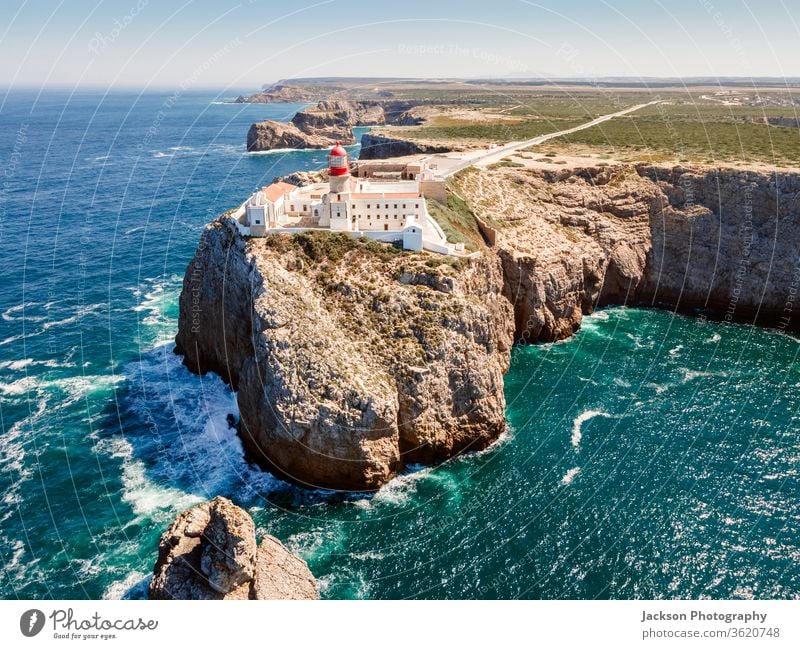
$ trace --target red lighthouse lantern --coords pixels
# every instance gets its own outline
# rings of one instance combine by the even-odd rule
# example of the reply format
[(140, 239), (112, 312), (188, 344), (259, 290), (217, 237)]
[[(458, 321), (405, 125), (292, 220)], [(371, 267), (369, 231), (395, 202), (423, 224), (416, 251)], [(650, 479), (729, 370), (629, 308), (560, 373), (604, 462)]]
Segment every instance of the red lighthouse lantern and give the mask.
[(341, 176), (349, 174), (349, 163), (347, 153), (338, 140), (335, 145), (331, 150), (329, 154), (329, 172), (331, 176)]

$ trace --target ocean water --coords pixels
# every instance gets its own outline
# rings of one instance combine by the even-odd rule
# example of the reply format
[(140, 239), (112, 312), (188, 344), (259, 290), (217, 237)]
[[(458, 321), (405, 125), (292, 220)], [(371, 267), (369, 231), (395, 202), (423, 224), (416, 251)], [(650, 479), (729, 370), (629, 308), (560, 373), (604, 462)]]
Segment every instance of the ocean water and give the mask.
[(217, 376), (192, 376), (172, 352), (181, 278), (204, 224), (277, 175), (324, 165), (324, 152), (244, 153), (248, 124), (261, 118), (288, 119), (301, 106), (233, 105), (214, 93), (157, 94), (18, 91), (5, 95), (0, 104), (0, 158), (4, 167), (0, 211), (0, 427), (0, 596), (7, 598), (142, 598), (161, 532), (178, 512), (217, 493), (229, 497), (252, 513), (260, 533), (273, 533), (309, 562), (326, 598), (479, 598), (800, 597), (799, 368), (797, 339), (777, 332), (715, 323), (649, 310), (609, 309), (587, 318), (581, 332), (566, 342), (515, 349), (507, 383), (509, 433), (492, 448), (432, 468), (416, 467), (372, 496), (301, 491), (247, 464), (227, 415), (236, 413), (235, 397)]

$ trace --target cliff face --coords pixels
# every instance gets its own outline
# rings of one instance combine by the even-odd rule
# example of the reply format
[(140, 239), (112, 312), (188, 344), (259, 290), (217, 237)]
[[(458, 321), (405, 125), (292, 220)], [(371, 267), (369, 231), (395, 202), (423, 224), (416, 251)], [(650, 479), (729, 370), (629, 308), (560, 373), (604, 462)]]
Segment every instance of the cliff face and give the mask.
[[(248, 132), (247, 145), (248, 151), (263, 151), (281, 148), (322, 148), (333, 145), (337, 140), (345, 144), (355, 144), (353, 126), (412, 125), (424, 122), (426, 113), (413, 101), (367, 101), (321, 100), (316, 106), (296, 113), (289, 123), (267, 120), (252, 124)], [(439, 152), (451, 149), (422, 142), (415, 145), (407, 141), (375, 137), (374, 142), (365, 135), (369, 144), (381, 145), (374, 150), (372, 157), (381, 158), (420, 152)]]
[(320, 98), (320, 93), (311, 89), (291, 84), (278, 83), (270, 86), (262, 91), (249, 96), (240, 95), (235, 101), (237, 103), (304, 103), (316, 101)]
[(702, 309), (720, 318), (769, 324), (797, 313), (798, 247), (800, 232), (800, 176), (792, 174), (773, 175), (752, 171), (676, 168), (642, 165), (550, 171), (535, 169), (501, 168), (464, 174), (458, 181), (458, 189), (494, 229), (497, 253), (503, 261), (505, 293), (514, 305), (517, 340), (555, 340), (568, 337), (580, 326), (582, 316), (605, 304), (664, 306), (685, 310)]
[(361, 136), (361, 147), (359, 159), (385, 159), (421, 153), (441, 153), (453, 150), (447, 147), (431, 143), (419, 142), (366, 133)]
[(324, 148), (330, 146), (338, 140), (343, 144), (347, 145), (356, 143), (352, 131), (349, 127), (331, 126), (324, 130), (316, 129), (312, 132), (307, 133), (298, 128), (295, 124), (268, 120), (252, 124), (247, 135), (247, 151), (265, 151), (288, 148), (296, 149), (311, 148)]
[(267, 534), (257, 546), (254, 523), (249, 515), (226, 498), (217, 497), (209, 502), (200, 504), (179, 515), (161, 537), (158, 557), (149, 589), (149, 598), (164, 600), (317, 599), (316, 582), (304, 561), (293, 555), (276, 539)]
[(208, 227), (184, 280), (179, 333), (175, 339), (189, 369), (200, 372), (212, 370), (227, 378), (238, 391), (241, 436), (250, 457), (282, 477), (306, 486), (366, 491), (381, 486), (408, 463), (439, 461), (467, 449), (476, 451), (492, 443), (504, 431), (503, 375), (508, 366), (513, 333), (510, 304), (501, 295), (502, 280), (499, 259), (488, 255), (458, 270), (445, 263), (431, 269), (428, 256), (398, 251), (384, 244), (359, 242), (346, 235), (299, 235), (291, 239), (278, 236), (244, 241), (225, 218)]
[(358, 126), (385, 125), (385, 116), (383, 106), (374, 103), (327, 100), (319, 102), (316, 106), (296, 113), (289, 124), (270, 120), (254, 123), (248, 131), (247, 144), (248, 151), (263, 151), (281, 148), (322, 148), (330, 146), (339, 141), (344, 144), (354, 144), (355, 140), (352, 128)]
[(355, 490), (376, 489), (409, 463), (434, 463), (467, 449), (486, 448), (504, 429), (503, 378), (512, 341), (550, 341), (566, 338), (580, 327), (582, 317), (602, 305), (621, 304), (704, 310), (723, 318), (773, 324), (798, 315), (800, 278), (800, 175), (775, 176), (751, 171), (672, 168), (649, 165), (559, 169), (500, 167), (466, 171), (455, 180), (455, 190), (471, 205), (491, 246), (464, 267), (435, 256), (402, 252), (387, 245), (323, 233), (244, 240), (225, 217), (208, 226), (184, 279), (177, 349), (192, 372), (216, 371), (238, 390), (241, 436), (250, 457), (272, 471), (305, 486)]

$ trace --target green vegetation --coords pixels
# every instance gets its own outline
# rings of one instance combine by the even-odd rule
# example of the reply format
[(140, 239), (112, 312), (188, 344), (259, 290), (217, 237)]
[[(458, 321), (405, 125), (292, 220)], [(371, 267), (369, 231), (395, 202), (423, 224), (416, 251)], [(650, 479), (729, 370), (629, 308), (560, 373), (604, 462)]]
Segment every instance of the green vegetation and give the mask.
[(582, 123), (586, 119), (535, 119), (516, 121), (496, 120), (498, 121), (443, 118), (434, 119), (431, 125), (416, 127), (404, 128), (401, 136), (413, 139), (450, 140), (478, 140), (482, 142), (502, 143), (530, 139), (551, 132), (567, 129)]
[(711, 163), (721, 161), (760, 162), (789, 166), (798, 164), (800, 160), (800, 129), (771, 126), (723, 118), (699, 120), (682, 117), (666, 118), (635, 114), (620, 118), (553, 140), (551, 146), (580, 144), (606, 149), (613, 147), (613, 155), (653, 159), (653, 154), (658, 157), (676, 157), (686, 160), (698, 160)]
[(449, 241), (455, 243), (464, 243), (466, 250), (475, 251), (485, 246), (478, 225), (478, 221), (467, 203), (452, 192), (448, 192), (447, 205), (434, 200), (428, 200), (428, 211), (441, 227)]
[(500, 160), (502, 161), (488, 165), (488, 169), (492, 170), (502, 168), (521, 168), (526, 166), (521, 163), (516, 162), (509, 160)]
[(430, 258), (425, 261), (425, 265), (427, 268), (434, 269), (444, 266), (448, 266), (457, 271), (462, 270), (468, 263), (468, 261), (454, 257), (440, 255)]
[[(266, 246), (281, 252), (287, 252), (293, 250), (299, 251), (310, 264), (322, 264), (327, 261), (338, 262), (349, 252), (358, 252), (374, 255), (382, 261), (389, 261), (404, 252), (400, 247), (365, 238), (357, 238), (345, 233), (333, 233), (322, 231), (309, 231), (288, 236), (278, 233), (272, 233), (263, 239)], [(321, 271), (327, 272), (327, 266)]]

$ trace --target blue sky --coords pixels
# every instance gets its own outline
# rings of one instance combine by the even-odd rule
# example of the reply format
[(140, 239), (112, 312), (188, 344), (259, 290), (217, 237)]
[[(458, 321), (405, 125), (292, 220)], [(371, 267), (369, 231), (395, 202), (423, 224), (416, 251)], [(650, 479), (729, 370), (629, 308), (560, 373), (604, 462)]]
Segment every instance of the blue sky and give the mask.
[(201, 0), (2, 0), (0, 10), (0, 84), (73, 86), (190, 87), (244, 91), (281, 78), (304, 76), (477, 77), (722, 76), (800, 76), (800, 15), (787, 0), (605, 0), (489, 0), (366, 2), (351, 0), (243, 0), (236, 2)]

